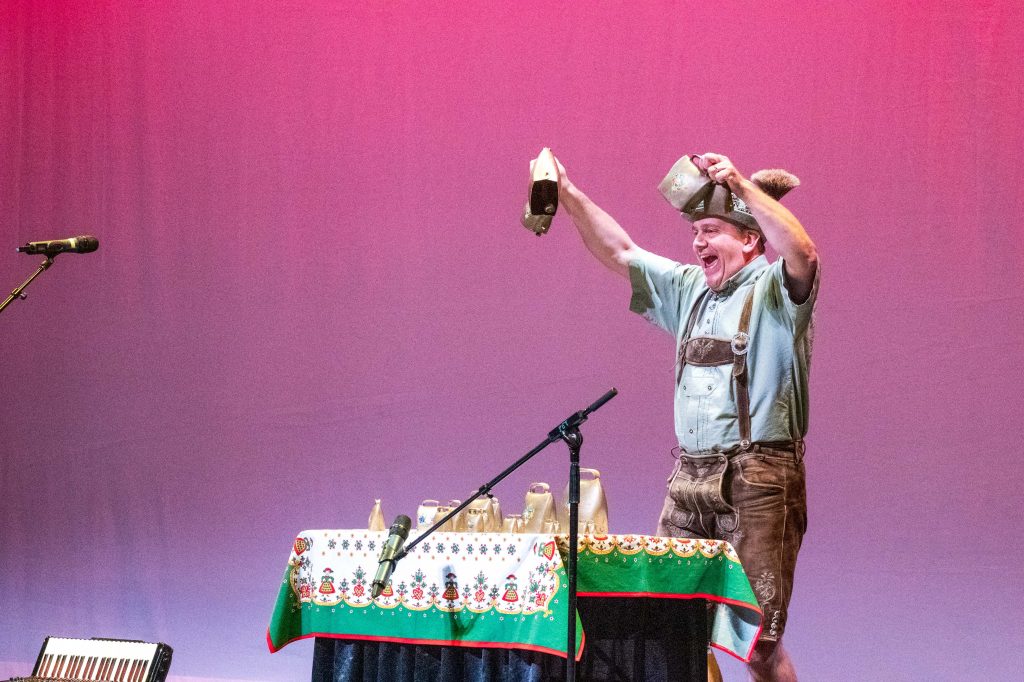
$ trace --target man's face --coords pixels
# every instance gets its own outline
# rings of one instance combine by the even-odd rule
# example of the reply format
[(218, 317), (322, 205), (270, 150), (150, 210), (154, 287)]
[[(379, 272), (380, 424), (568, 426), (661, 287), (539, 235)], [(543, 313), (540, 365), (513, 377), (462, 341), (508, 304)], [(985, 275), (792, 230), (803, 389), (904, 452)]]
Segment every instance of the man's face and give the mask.
[(741, 230), (732, 224), (717, 218), (704, 218), (693, 223), (693, 250), (703, 271), (709, 288), (715, 291), (720, 291), (726, 281), (740, 270), (757, 255), (756, 250), (757, 237), (748, 231)]

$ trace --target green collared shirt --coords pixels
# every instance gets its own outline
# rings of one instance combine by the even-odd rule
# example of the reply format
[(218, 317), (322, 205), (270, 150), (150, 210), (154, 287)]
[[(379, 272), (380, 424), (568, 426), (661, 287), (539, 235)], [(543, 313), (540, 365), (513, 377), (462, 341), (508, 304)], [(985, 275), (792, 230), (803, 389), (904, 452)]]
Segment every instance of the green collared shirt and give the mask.
[[(752, 286), (755, 292), (749, 330), (750, 340), (748, 356), (751, 438), (755, 443), (802, 440), (808, 429), (808, 380), (813, 337), (813, 310), (817, 295), (820, 265), (808, 300), (801, 304), (793, 304), (785, 285), (782, 258), (770, 264), (762, 254), (729, 279), (720, 292), (712, 292), (704, 298), (691, 336), (730, 338), (737, 333), (743, 303)], [(731, 364), (701, 368), (687, 364), (675, 388), (675, 426), (680, 447), (691, 455), (708, 455), (737, 448), (740, 440)], [(630, 262), (631, 299), (630, 309), (676, 337), (676, 356), (692, 308), (708, 290), (702, 270), (695, 265), (684, 265), (642, 250)]]

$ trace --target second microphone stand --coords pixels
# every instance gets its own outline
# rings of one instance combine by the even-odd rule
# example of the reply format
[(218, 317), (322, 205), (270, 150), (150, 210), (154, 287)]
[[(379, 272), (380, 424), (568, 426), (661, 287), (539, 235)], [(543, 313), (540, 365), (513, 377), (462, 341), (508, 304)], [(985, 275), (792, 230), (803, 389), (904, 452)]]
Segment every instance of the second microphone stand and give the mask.
[(569, 512), (569, 525), (567, 573), (569, 594), (567, 639), (566, 650), (567, 655), (566, 680), (576, 682), (576, 618), (578, 542), (578, 522), (580, 494), (579, 459), (583, 439), (579, 427), (591, 414), (617, 395), (617, 389), (612, 388), (585, 409), (574, 413), (549, 432), (547, 438), (491, 480), (478, 488), (475, 493), (452, 510), (399, 552), (394, 559), (395, 564), (409, 553), (413, 548), (445, 524), (475, 500), (484, 495), (491, 497), (492, 488), (542, 450), (560, 439), (568, 445), (570, 452), (569, 488), (568, 496)]
[(53, 256), (48, 254), (45, 261), (43, 261), (33, 274), (24, 282), (12, 291), (10, 295), (0, 303), (0, 312), (7, 308), (14, 300), (23, 300), (28, 296), (23, 292), (33, 280), (54, 264)]

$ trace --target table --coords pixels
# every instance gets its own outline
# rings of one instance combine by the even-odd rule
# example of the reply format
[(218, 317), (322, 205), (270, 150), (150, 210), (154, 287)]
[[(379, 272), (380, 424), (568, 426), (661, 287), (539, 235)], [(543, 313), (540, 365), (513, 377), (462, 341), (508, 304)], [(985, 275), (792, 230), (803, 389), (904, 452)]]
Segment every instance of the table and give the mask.
[[(376, 601), (370, 598), (370, 586), (387, 533), (361, 530), (307, 530), (296, 537), (268, 629), (267, 642), (272, 653), (294, 640), (311, 637), (421, 645), (517, 650), (564, 657), (568, 590), (563, 557), (567, 550), (567, 536), (516, 534), (436, 533), (396, 565), (390, 584)], [(761, 631), (761, 611), (733, 547), (724, 541), (671, 539), (642, 535), (582, 535), (579, 539), (578, 595), (583, 598), (703, 599), (712, 605), (708, 613), (710, 643), (746, 662)], [(587, 625), (577, 617), (577, 658), (583, 648)]]
[[(618, 682), (640, 680), (647, 682), (707, 681), (707, 607), (704, 599), (666, 599), (581, 597), (576, 603), (586, 630), (586, 644), (576, 669), (579, 682)], [(315, 641), (311, 682), (436, 682), (440, 680), (459, 680), (465, 682), (563, 682), (566, 678), (565, 657), (515, 649), (454, 647), (317, 637)]]

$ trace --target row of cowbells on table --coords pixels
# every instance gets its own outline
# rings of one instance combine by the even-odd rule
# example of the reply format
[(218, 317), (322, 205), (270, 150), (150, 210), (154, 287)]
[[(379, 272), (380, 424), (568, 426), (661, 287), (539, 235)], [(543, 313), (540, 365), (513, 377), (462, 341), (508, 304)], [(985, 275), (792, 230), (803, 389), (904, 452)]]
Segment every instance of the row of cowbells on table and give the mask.
[[(530, 485), (524, 497), (523, 513), (503, 515), (498, 497), (487, 496), (476, 499), (440, 528), (441, 532), (561, 533), (568, 530), (568, 484), (564, 489), (560, 502), (556, 503), (548, 483), (536, 482)], [(580, 468), (579, 532), (603, 535), (609, 533), (607, 503), (598, 470)], [(462, 503), (457, 498), (443, 503), (429, 498), (418, 506), (415, 522), (418, 529), (424, 530), (432, 526)], [(383, 531), (387, 528), (379, 498), (371, 510), (368, 526), (369, 530)]]

